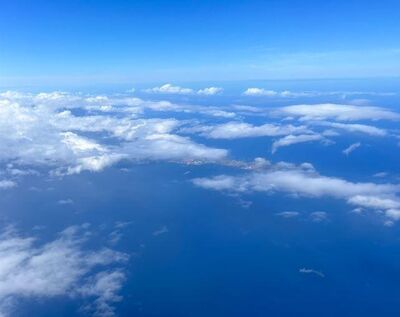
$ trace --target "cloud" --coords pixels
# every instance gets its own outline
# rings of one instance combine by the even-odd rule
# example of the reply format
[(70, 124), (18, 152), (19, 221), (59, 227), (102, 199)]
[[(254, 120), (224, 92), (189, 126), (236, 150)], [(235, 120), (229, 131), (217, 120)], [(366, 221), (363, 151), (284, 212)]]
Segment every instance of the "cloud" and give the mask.
[(328, 218), (328, 214), (326, 212), (320, 211), (316, 211), (318, 212), (312, 212), (310, 215), (310, 217), (311, 221), (319, 223), (319, 222), (323, 222), (327, 220)]
[[(165, 109), (184, 112), (191, 107), (180, 107), (167, 102), (145, 102), (136, 98), (119, 98), (115, 99), (104, 96), (92, 97), (55, 92), (35, 95), (5, 93), (0, 98), (0, 162), (13, 162), (20, 166), (47, 166), (54, 170), (54, 175), (72, 174), (87, 171), (97, 172), (122, 160), (173, 160), (178, 162), (198, 160), (203, 162), (224, 159), (228, 152), (223, 149), (217, 149), (198, 144), (190, 139), (176, 134), (176, 130), (181, 124), (179, 120), (168, 118), (137, 118), (141, 113), (150, 107), (152, 111), (161, 111)], [(215, 116), (230, 116), (232, 114), (219, 109), (203, 107), (193, 107), (190, 111)]]
[(348, 96), (366, 95), (377, 96), (392, 96), (397, 94), (392, 92), (382, 93), (367, 91), (301, 91), (295, 92), (287, 90), (278, 91), (274, 90), (267, 90), (263, 88), (247, 88), (243, 93), (243, 95), (250, 96), (261, 96), (274, 97), (291, 98), (308, 97), (331, 96), (339, 96), (345, 98)]
[(282, 125), (270, 124), (264, 124), (259, 126), (255, 126), (251, 124), (242, 122), (233, 121), (227, 123), (211, 126), (199, 126), (191, 128), (184, 129), (181, 131), (190, 132), (199, 132), (203, 136), (214, 139), (232, 139), (256, 137), (269, 136), (278, 136), (290, 134), (294, 134), (305, 133), (311, 131), (305, 126)]
[(86, 225), (69, 227), (60, 233), (55, 240), (39, 244), (34, 237), (24, 237), (11, 227), (7, 228), (0, 237), (0, 315), (5, 316), (15, 315), (14, 311), (18, 308), (18, 300), (21, 298), (38, 299), (36, 298), (47, 299), (63, 296), (73, 298), (78, 298), (84, 301), (92, 300), (91, 312), (98, 316), (114, 316), (113, 304), (121, 299), (118, 293), (122, 287), (125, 276), (121, 267), (115, 269), (115, 265), (123, 264), (127, 259), (127, 255), (105, 248), (94, 250), (85, 248), (89, 233)]
[(277, 96), (278, 94), (276, 91), (272, 90), (266, 90), (262, 88), (248, 88), (243, 94), (247, 96)]
[(192, 161), (211, 162), (221, 161), (227, 157), (228, 151), (224, 149), (211, 148), (194, 142), (188, 138), (171, 134), (151, 134), (142, 139), (125, 144), (122, 152), (127, 153), (128, 157), (135, 158), (141, 160), (169, 160), (188, 163)]
[(347, 202), (350, 204), (367, 208), (384, 209), (400, 209), (400, 201), (397, 200), (392, 198), (382, 197), (370, 195), (371, 196), (359, 195), (355, 195), (357, 196), (350, 197)]
[(348, 156), (348, 155), (361, 146), (361, 143), (359, 142), (352, 144), (348, 147), (342, 151), (343, 153), (344, 154)]
[(57, 201), (58, 204), (63, 205), (70, 205), (74, 204), (74, 201), (72, 199), (68, 198), (66, 199), (62, 199)]
[(219, 94), (223, 92), (223, 88), (217, 87), (209, 87), (207, 88), (201, 89), (196, 92), (198, 93), (196, 94), (209, 96)]
[(165, 226), (163, 226), (159, 229), (154, 231), (152, 234), (153, 236), (157, 236), (168, 233), (169, 231), (168, 227), (164, 225)]
[(121, 270), (115, 270), (111, 271), (103, 271), (88, 279), (86, 283), (76, 291), (83, 297), (94, 297), (95, 299), (93, 302), (83, 307), (85, 311), (94, 312), (94, 316), (115, 316), (114, 307), (110, 305), (121, 301), (124, 298), (118, 294), (125, 280), (125, 273)]
[(306, 268), (303, 268), (299, 269), (299, 272), (305, 274), (314, 274), (322, 278), (326, 277), (324, 276), (326, 275), (321, 272), (313, 269)]
[[(364, 207), (373, 209), (377, 211), (381, 210), (385, 210), (386, 216), (391, 218), (397, 220), (397, 212), (400, 201), (398, 195), (400, 191), (400, 185), (394, 184), (383, 184), (356, 182), (351, 182), (340, 178), (324, 176), (317, 173), (312, 167), (305, 165), (296, 166), (288, 163), (280, 163), (273, 165), (269, 165), (257, 171), (250, 172), (239, 176), (219, 175), (214, 177), (196, 178), (192, 180), (193, 184), (202, 188), (221, 191), (241, 193), (256, 192), (274, 193), (279, 192), (287, 193), (294, 197), (302, 197), (315, 198), (330, 197), (344, 200), (348, 203), (360, 207)], [(315, 213), (314, 216), (321, 218), (322, 213)]]
[(217, 87), (209, 87), (201, 89), (200, 89), (196, 91), (190, 88), (184, 88), (179, 86), (175, 86), (171, 84), (168, 83), (161, 86), (147, 89), (143, 90), (147, 93), (164, 94), (170, 94), (187, 95), (191, 95), (195, 94), (199, 95), (208, 96), (219, 94), (223, 92), (223, 88)]
[(276, 213), (276, 215), (284, 218), (294, 218), (299, 216), (300, 214), (299, 212), (293, 211), (283, 211), (285, 212)]
[(147, 89), (143, 90), (148, 93), (167, 94), (179, 94), (183, 95), (192, 94), (194, 93), (194, 90), (189, 88), (183, 88), (179, 86), (175, 86), (167, 83), (161, 86)]
[(314, 97), (320, 95), (324, 93), (312, 92), (293, 92), (288, 90), (278, 91), (272, 90), (268, 90), (261, 88), (249, 88), (244, 91), (243, 95), (248, 96), (256, 96), (277, 97), (289, 98), (306, 97)]
[(8, 189), (13, 188), (17, 186), (17, 183), (15, 181), (11, 180), (6, 180), (2, 179), (4, 180), (0, 180), (0, 189)]
[(333, 128), (345, 130), (349, 132), (357, 132), (367, 134), (372, 136), (376, 136), (380, 137), (385, 136), (387, 135), (387, 131), (383, 129), (375, 127), (370, 125), (358, 124), (348, 124), (344, 123), (328, 122), (316, 122), (315, 124), (319, 125), (326, 126)]
[(379, 173), (375, 173), (373, 176), (373, 177), (382, 178), (388, 176), (388, 173), (386, 172), (377, 172)]
[(321, 141), (327, 141), (324, 136), (317, 134), (310, 134), (292, 135), (292, 134), (284, 137), (272, 143), (272, 153), (274, 153), (279, 149), (277, 148), (289, 146), (295, 144), (308, 142)]
[(296, 117), (303, 121), (308, 120), (322, 120), (333, 119), (339, 121), (348, 121), (371, 120), (400, 120), (400, 115), (384, 108), (367, 106), (344, 105), (338, 104), (316, 104), (314, 105), (297, 105), (282, 107), (274, 112), (275, 115), (294, 117)]

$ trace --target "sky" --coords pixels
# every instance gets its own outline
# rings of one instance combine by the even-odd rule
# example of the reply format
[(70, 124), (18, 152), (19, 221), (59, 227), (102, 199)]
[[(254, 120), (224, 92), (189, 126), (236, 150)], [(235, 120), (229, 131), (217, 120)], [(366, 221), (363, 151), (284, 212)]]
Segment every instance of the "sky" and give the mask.
[(400, 287), (400, 165), (400, 91), (399, 4), (395, 1), (81, 1), (0, 1), (0, 317), (125, 317), (189, 316), (196, 317), (332, 316), (399, 317)]
[(391, 77), (400, 75), (398, 36), (400, 27), (397, 14), (400, 4), (394, 0), (385, 0), (377, 2), (356, 0), (344, 1), (300, 1), (296, 0), (240, 1), (126, 1), (122, 0), (76, 1), (37, 1), (17, 0), (13, 1), (2, 1), (0, 13), (0, 80), (2, 85), (48, 85), (54, 83), (84, 85), (100, 83), (131, 83), (173, 81), (177, 82), (227, 80), (330, 78), (350, 78)]

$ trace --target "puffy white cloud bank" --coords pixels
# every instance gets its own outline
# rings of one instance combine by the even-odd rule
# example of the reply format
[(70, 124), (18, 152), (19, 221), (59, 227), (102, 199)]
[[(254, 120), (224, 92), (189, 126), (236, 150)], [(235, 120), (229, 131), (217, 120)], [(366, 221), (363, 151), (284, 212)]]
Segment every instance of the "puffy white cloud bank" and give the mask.
[[(132, 160), (167, 160), (183, 162), (197, 161), (217, 161), (225, 158), (228, 152), (224, 149), (211, 148), (193, 141), (190, 138), (173, 133), (180, 124), (176, 119), (139, 118), (144, 111), (184, 110), (168, 102), (146, 102), (136, 98), (111, 98), (103, 96), (91, 96), (75, 95), (59, 92), (33, 95), (7, 92), (0, 95), (0, 161), (11, 161), (24, 165), (35, 165), (39, 164), (51, 166), (60, 174), (78, 173), (85, 170), (98, 171), (123, 159)], [(217, 114), (213, 113), (214, 109), (199, 109), (191, 110), (212, 115), (227, 115), (222, 111)], [(11, 184), (2, 183), (2, 188)]]
[[(320, 141), (325, 144), (331, 143), (326, 137), (335, 137), (343, 132), (364, 134), (380, 137), (392, 135), (387, 130), (366, 124), (337, 122), (342, 121), (375, 120), (399, 120), (399, 114), (383, 108), (376, 107), (330, 104), (302, 105), (289, 106), (272, 109), (241, 106), (227, 106), (221, 107), (178, 104), (167, 101), (147, 101), (128, 95), (114, 95), (110, 96), (98, 95), (73, 94), (61, 92), (31, 94), (8, 91), (0, 94), (0, 161), (11, 161), (18, 164), (29, 165), (44, 164), (52, 167), (55, 174), (70, 174), (85, 171), (99, 171), (122, 160), (166, 160), (178, 162), (219, 162), (228, 158), (228, 149), (214, 148), (192, 140), (186, 133), (196, 134), (209, 139), (231, 139), (261, 137), (281, 137), (273, 140), (272, 148), (273, 152), (284, 146), (307, 142)], [(192, 93), (210, 95), (221, 93), (222, 88), (214, 87), (205, 88), (198, 91), (167, 84), (160, 87), (156, 87), (155, 91), (175, 93)], [(195, 121), (201, 116), (226, 120), (226, 122), (215, 124), (185, 121), (175, 119), (174, 112), (192, 116)], [(268, 122), (256, 125), (242, 121), (242, 117), (251, 113), (268, 117)], [(289, 124), (281, 121), (281, 117), (301, 120), (302, 124)], [(12, 185), (2, 182), (2, 188)], [(169, 119), (164, 113), (170, 114)]]
[(85, 244), (90, 237), (90, 232), (87, 225), (69, 227), (60, 233), (57, 238), (49, 242), (41, 243), (31, 236), (22, 235), (12, 227), (8, 227), (0, 236), (0, 316), (15, 316), (18, 300), (22, 298), (34, 300), (41, 300), (50, 299), (62, 296), (73, 299), (78, 299), (83, 302), (83, 308), (92, 315), (106, 317), (115, 315), (113, 304), (123, 299), (119, 294), (125, 280), (123, 265), (128, 259), (127, 255), (107, 248), (94, 249), (88, 249)]

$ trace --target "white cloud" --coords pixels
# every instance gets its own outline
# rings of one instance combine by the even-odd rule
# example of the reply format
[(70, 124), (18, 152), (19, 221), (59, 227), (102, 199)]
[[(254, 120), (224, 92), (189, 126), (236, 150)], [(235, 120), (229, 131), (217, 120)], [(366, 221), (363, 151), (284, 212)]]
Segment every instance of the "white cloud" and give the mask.
[(5, 316), (12, 316), (18, 307), (18, 298), (44, 299), (62, 296), (74, 298), (78, 297), (84, 300), (93, 300), (93, 314), (100, 316), (114, 316), (113, 304), (119, 299), (118, 293), (122, 286), (124, 275), (122, 269), (110, 269), (109, 265), (121, 264), (127, 260), (127, 255), (106, 248), (95, 250), (85, 250), (85, 244), (89, 233), (87, 227), (83, 225), (70, 227), (61, 232), (55, 240), (40, 244), (36, 242), (34, 237), (23, 237), (10, 226), (0, 237), (0, 315)]
[(238, 176), (221, 175), (209, 178), (197, 178), (192, 180), (195, 185), (207, 189), (231, 192), (262, 192), (271, 193), (280, 192), (287, 193), (295, 197), (307, 197), (311, 198), (330, 197), (344, 200), (350, 204), (377, 210), (393, 210), (387, 214), (394, 218), (394, 212), (400, 203), (400, 198), (397, 196), (400, 191), (400, 185), (388, 184), (362, 183), (351, 182), (340, 178), (323, 176), (319, 174), (313, 169), (306, 166), (294, 166), (287, 163), (283, 164), (282, 163), (271, 166), (267, 166), (263, 169)]
[(148, 93), (168, 94), (183, 94), (181, 95), (193, 94), (194, 92), (194, 90), (190, 88), (183, 88), (179, 86), (175, 86), (171, 84), (168, 83), (161, 86), (147, 89), (143, 90)]
[(2, 179), (4, 180), (0, 180), (0, 189), (9, 189), (17, 186), (17, 183), (15, 181), (11, 180), (6, 180)]
[(328, 214), (325, 212), (321, 211), (311, 212), (310, 217), (311, 221), (319, 223), (319, 222), (323, 222), (327, 220), (328, 218)]
[(361, 146), (361, 143), (359, 142), (352, 144), (341, 152), (344, 152), (342, 153), (348, 156), (350, 154), (355, 150)]
[(268, 90), (261, 88), (249, 88), (244, 91), (243, 95), (250, 96), (256, 96), (277, 97), (288, 98), (309, 97), (314, 97), (320, 95), (324, 93), (312, 92), (293, 92), (288, 90), (278, 91), (272, 90)]
[(258, 126), (255, 126), (251, 124), (242, 122), (233, 121), (227, 123), (211, 126), (199, 126), (191, 128), (184, 129), (183, 131), (190, 132), (200, 132), (201, 135), (208, 138), (219, 139), (231, 139), (255, 137), (270, 136), (278, 136), (292, 134), (306, 133), (311, 131), (305, 126), (282, 125), (272, 124), (266, 124)]
[(314, 274), (322, 278), (326, 277), (325, 276), (322, 272), (312, 269), (306, 268), (302, 268), (298, 270), (300, 271), (298, 272), (305, 274)]
[(196, 161), (213, 162), (222, 160), (226, 158), (228, 154), (228, 150), (207, 147), (207, 146), (193, 142), (188, 138), (172, 134), (151, 134), (139, 140), (125, 144), (123, 150), (130, 158), (153, 160), (169, 160), (185, 162)]
[(350, 124), (342, 123), (330, 122), (326, 122), (322, 121), (324, 122), (316, 122), (316, 124), (326, 126), (333, 128), (345, 130), (349, 132), (357, 132), (367, 134), (373, 136), (385, 136), (387, 135), (387, 131), (383, 129), (375, 127), (370, 125), (358, 124)]
[(373, 177), (382, 178), (388, 176), (388, 173), (386, 172), (377, 172), (379, 173), (375, 173), (373, 176)]
[(103, 271), (90, 278), (83, 286), (77, 289), (77, 291), (81, 296), (88, 297), (95, 297), (94, 301), (84, 307), (84, 311), (92, 312), (94, 316), (110, 317), (115, 315), (114, 307), (110, 305), (119, 302), (124, 298), (118, 294), (125, 280), (125, 275), (123, 271), (119, 270), (114, 270), (112, 271)]
[(199, 95), (208, 96), (219, 94), (223, 92), (223, 89), (219, 87), (207, 87), (196, 91), (190, 88), (185, 88), (167, 83), (161, 86), (147, 89), (144, 89), (144, 92), (148, 93), (165, 94), (191, 95), (195, 94)]
[(65, 132), (60, 134), (63, 138), (62, 142), (66, 144), (68, 148), (70, 148), (74, 153), (83, 152), (90, 152), (95, 151), (104, 152), (105, 150), (102, 146), (86, 138), (79, 136), (76, 134), (72, 132)]
[(385, 211), (385, 213), (386, 217), (387, 217), (393, 221), (397, 221), (400, 220), (400, 209), (389, 209)]
[(310, 134), (292, 135), (292, 134), (284, 137), (278, 140), (273, 142), (272, 147), (272, 153), (274, 153), (279, 149), (277, 148), (289, 146), (295, 144), (309, 142), (317, 141), (326, 140), (322, 135), (316, 134)]
[(367, 106), (344, 105), (340, 104), (315, 104), (313, 105), (297, 105), (282, 107), (273, 113), (277, 115), (293, 117), (297, 117), (301, 120), (321, 120), (332, 119), (340, 121), (378, 120), (400, 120), (400, 114), (396, 113), (384, 108)]
[[(44, 165), (55, 169), (55, 175), (78, 173), (84, 171), (99, 171), (123, 159), (130, 160), (167, 160), (182, 161), (199, 160), (203, 161), (223, 159), (227, 154), (227, 150), (210, 148), (204, 145), (198, 144), (188, 138), (173, 133), (182, 124), (177, 120), (152, 118), (140, 119), (136, 117), (145, 109), (159, 110), (170, 109), (183, 112), (191, 107), (179, 107), (167, 102), (145, 102), (136, 98), (119, 98), (115, 99), (104, 96), (89, 97), (56, 92), (49, 94), (30, 95), (6, 93), (0, 99), (0, 161), (5, 162), (13, 161), (21, 165)], [(218, 116), (230, 116), (230, 113), (206, 107), (194, 107), (191, 111)], [(76, 108), (83, 114), (73, 114)]]
[(153, 236), (157, 236), (168, 233), (169, 231), (168, 227), (164, 225), (165, 226), (163, 226), (159, 229), (154, 231), (152, 234)]
[(278, 94), (279, 93), (273, 90), (266, 90), (262, 88), (248, 88), (243, 94), (247, 96), (277, 96)]
[(299, 212), (293, 211), (286, 211), (282, 212), (275, 214), (277, 215), (284, 218), (294, 218), (299, 216), (300, 214)]
[(223, 89), (219, 87), (209, 87), (207, 88), (201, 89), (196, 92), (198, 93), (196, 94), (209, 96), (219, 94), (223, 92)]
[(400, 201), (395, 199), (370, 195), (369, 196), (361, 195), (358, 195), (351, 197), (348, 199), (348, 203), (358, 206), (361, 206), (366, 208), (383, 209), (395, 209), (399, 208), (400, 210)]
[(65, 199), (61, 199), (57, 201), (59, 202), (56, 202), (61, 205), (70, 205), (74, 204), (73, 200), (69, 198)]

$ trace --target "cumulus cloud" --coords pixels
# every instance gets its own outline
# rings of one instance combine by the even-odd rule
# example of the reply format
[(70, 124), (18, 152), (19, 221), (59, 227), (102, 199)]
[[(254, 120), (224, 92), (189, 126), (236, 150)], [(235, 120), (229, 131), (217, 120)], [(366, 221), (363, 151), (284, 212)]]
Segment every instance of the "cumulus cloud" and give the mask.
[[(0, 99), (0, 161), (6, 162), (13, 161), (21, 165), (46, 165), (54, 169), (56, 175), (78, 173), (84, 171), (99, 171), (123, 159), (130, 160), (161, 160), (188, 161), (192, 160), (211, 161), (223, 159), (227, 154), (227, 150), (210, 148), (204, 145), (196, 143), (187, 137), (177, 135), (175, 131), (182, 124), (176, 119), (136, 118), (145, 109), (157, 110), (172, 109), (179, 111), (185, 111), (184, 109), (167, 102), (148, 103), (136, 98), (113, 99), (103, 96), (90, 97), (56, 92), (57, 93), (32, 95), (5, 93)], [(190, 110), (207, 114), (217, 110), (200, 108)], [(229, 112), (219, 111), (212, 116), (229, 116)], [(80, 114), (76, 114), (74, 110), (79, 110)]]
[(294, 117), (298, 118), (303, 121), (308, 120), (322, 120), (333, 119), (339, 121), (348, 121), (371, 120), (400, 120), (400, 115), (387, 109), (378, 107), (335, 104), (316, 104), (314, 105), (297, 105), (282, 107), (273, 113), (276, 115)]
[(359, 142), (352, 144), (341, 152), (344, 152), (342, 153), (348, 156), (350, 154), (355, 150), (361, 146), (361, 143)]
[(94, 250), (85, 247), (89, 234), (87, 225), (69, 227), (60, 233), (55, 240), (44, 243), (38, 243), (34, 237), (23, 236), (10, 226), (0, 236), (0, 316), (12, 316), (18, 307), (18, 299), (23, 298), (35, 299), (39, 298), (44, 299), (62, 296), (73, 298), (79, 298), (85, 302), (91, 300), (90, 309), (91, 313), (98, 316), (114, 316), (113, 304), (122, 299), (118, 294), (123, 284), (125, 277), (122, 267), (114, 267), (125, 263), (128, 255), (105, 248)]
[[(307, 165), (296, 166), (286, 163), (281, 163), (268, 166), (260, 170), (237, 176), (221, 175), (209, 178), (196, 178), (191, 181), (197, 186), (207, 189), (222, 191), (242, 193), (249, 192), (261, 192), (270, 193), (281, 192), (289, 194), (294, 197), (306, 197), (313, 198), (330, 197), (344, 200), (350, 204), (360, 207), (370, 208), (376, 210), (386, 210), (386, 216), (391, 218), (397, 220), (397, 209), (400, 202), (398, 195), (400, 191), (400, 185), (394, 184), (380, 184), (364, 182), (351, 182), (340, 178), (324, 176), (318, 173), (311, 167)], [(310, 215), (320, 220), (326, 214), (319, 212)]]

